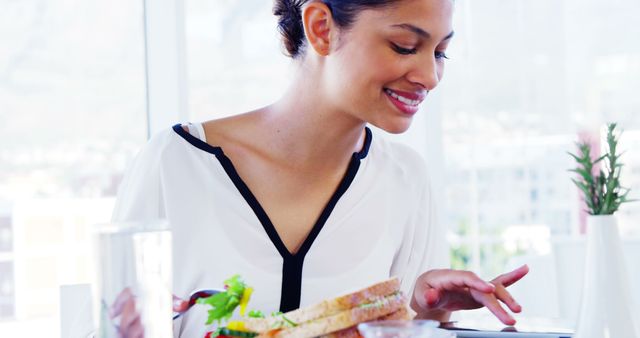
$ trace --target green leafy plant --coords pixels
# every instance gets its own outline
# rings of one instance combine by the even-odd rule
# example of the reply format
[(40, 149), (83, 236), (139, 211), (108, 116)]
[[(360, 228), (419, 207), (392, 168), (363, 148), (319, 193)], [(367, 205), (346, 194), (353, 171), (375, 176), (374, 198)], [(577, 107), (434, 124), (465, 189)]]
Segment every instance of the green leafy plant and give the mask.
[[(580, 176), (571, 180), (581, 190), (590, 215), (610, 215), (616, 212), (622, 203), (631, 202), (627, 197), (630, 190), (620, 186), (620, 173), (623, 166), (619, 161), (621, 154), (617, 154), (617, 147), (619, 138), (615, 133), (616, 123), (611, 123), (607, 125), (607, 143), (608, 147), (607, 152), (603, 155), (595, 159), (592, 157), (590, 144), (586, 142), (577, 143), (579, 154), (568, 153), (574, 158), (578, 165), (575, 169), (569, 170), (576, 173)], [(594, 170), (600, 165), (596, 175), (594, 175)]]

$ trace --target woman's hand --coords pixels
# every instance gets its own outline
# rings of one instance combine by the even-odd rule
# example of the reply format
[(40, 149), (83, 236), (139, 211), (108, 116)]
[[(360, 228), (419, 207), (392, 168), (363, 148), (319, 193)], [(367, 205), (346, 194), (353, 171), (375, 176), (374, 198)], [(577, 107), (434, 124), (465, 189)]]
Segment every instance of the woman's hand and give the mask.
[[(144, 338), (144, 328), (141, 321), (141, 316), (136, 307), (135, 296), (129, 288), (125, 288), (117, 297), (110, 309), (109, 315), (112, 320), (119, 316), (120, 318), (118, 328), (119, 338)], [(173, 310), (176, 312), (182, 312), (188, 308), (188, 302), (173, 295)]]
[(447, 269), (431, 270), (421, 275), (417, 280), (411, 305), (420, 317), (438, 316), (451, 311), (473, 309), (486, 307), (503, 323), (507, 325), (514, 325), (516, 321), (503, 307), (500, 302), (504, 304), (513, 312), (517, 313), (521, 312), (521, 307), (512, 297), (506, 288), (519, 280), (527, 274), (529, 270), (528, 266), (524, 265), (514, 270), (501, 275), (489, 282), (482, 280), (473, 272)]
[(110, 319), (113, 320), (119, 316), (120, 318), (119, 324), (117, 328), (120, 338), (144, 338), (144, 328), (141, 321), (140, 313), (137, 311), (135, 297), (130, 288), (125, 288), (117, 297), (110, 309), (109, 314)]

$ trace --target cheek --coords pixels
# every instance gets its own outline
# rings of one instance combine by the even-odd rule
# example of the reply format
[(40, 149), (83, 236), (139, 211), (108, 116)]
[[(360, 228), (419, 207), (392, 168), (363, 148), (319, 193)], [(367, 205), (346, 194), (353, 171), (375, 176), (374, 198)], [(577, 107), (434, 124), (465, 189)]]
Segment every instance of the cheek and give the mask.
[(371, 54), (360, 55), (360, 58), (354, 58), (352, 64), (346, 71), (350, 80), (349, 85), (351, 90), (356, 90), (360, 91), (362, 96), (372, 99), (381, 95), (383, 87), (386, 87), (402, 78), (404, 74), (404, 65), (396, 59), (390, 57), (384, 53)]
[(382, 82), (385, 86), (390, 84), (393, 82), (401, 82), (401, 79), (406, 75), (409, 68), (404, 61), (396, 58), (388, 59), (381, 62), (376, 66), (376, 79)]
[(395, 80), (401, 77), (403, 65), (402, 60), (398, 59), (394, 53), (386, 46), (378, 45), (376, 49), (372, 48), (366, 52), (362, 53), (355, 58), (354, 64), (358, 66), (358, 71), (366, 77), (370, 81), (376, 81), (387, 82)]
[(367, 83), (370, 82), (371, 73), (373, 68), (366, 62), (357, 62), (353, 60), (358, 60), (357, 56), (343, 54), (339, 60), (333, 60), (334, 62), (327, 67), (330, 71), (327, 81), (329, 92), (333, 99), (345, 108), (344, 104), (357, 103), (364, 94), (366, 90)]
[(378, 104), (378, 100), (383, 96), (381, 89), (403, 77), (405, 66), (401, 60), (394, 56), (392, 51), (385, 50), (386, 46), (374, 45), (367, 45), (362, 43), (358, 45), (345, 46), (327, 66), (331, 71), (331, 75), (327, 78), (330, 95), (341, 106), (349, 110), (364, 109), (369, 109), (372, 103)]

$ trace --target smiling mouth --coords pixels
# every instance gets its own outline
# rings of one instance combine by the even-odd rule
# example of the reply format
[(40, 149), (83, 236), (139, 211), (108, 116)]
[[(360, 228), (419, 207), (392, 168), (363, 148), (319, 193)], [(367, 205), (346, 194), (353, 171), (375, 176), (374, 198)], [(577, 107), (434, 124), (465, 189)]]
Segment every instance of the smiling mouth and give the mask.
[(417, 92), (406, 92), (394, 90), (387, 88), (383, 88), (385, 94), (389, 100), (393, 105), (397, 109), (402, 113), (407, 116), (412, 116), (417, 112), (419, 108), (419, 104), (426, 98), (427, 92), (426, 90), (421, 91)]
[(388, 88), (384, 88), (384, 90), (388, 95), (406, 105), (413, 106), (418, 106), (425, 98), (426, 94), (419, 94), (400, 92), (392, 90)]

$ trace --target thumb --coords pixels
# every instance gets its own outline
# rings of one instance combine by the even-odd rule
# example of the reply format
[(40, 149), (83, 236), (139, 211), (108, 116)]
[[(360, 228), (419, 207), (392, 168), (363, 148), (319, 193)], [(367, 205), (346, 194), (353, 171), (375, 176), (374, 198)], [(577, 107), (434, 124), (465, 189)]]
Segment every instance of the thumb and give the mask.
[(134, 299), (134, 295), (129, 287), (127, 287), (120, 292), (117, 296), (116, 299), (110, 307), (109, 310), (109, 317), (112, 319), (118, 316), (122, 313), (124, 307), (129, 301)]

